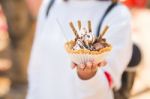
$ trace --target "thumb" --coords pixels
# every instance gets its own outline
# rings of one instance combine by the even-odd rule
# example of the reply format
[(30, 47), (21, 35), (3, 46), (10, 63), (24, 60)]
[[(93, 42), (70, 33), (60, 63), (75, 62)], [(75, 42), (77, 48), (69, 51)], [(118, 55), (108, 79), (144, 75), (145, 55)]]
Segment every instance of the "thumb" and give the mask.
[(78, 66), (77, 65), (77, 64), (72, 62), (71, 64), (71, 68), (73, 69)]

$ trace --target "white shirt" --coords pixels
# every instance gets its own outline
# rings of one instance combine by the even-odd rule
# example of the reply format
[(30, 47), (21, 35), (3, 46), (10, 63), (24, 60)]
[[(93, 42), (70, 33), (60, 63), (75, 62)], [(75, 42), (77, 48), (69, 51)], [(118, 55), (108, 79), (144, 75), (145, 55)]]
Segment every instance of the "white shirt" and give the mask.
[[(64, 2), (55, 2), (54, 6), (51, 9), (48, 17), (46, 19), (46, 13), (47, 7), (50, 1), (49, 0), (45, 0), (42, 5), (38, 18), (37, 29), (31, 54), (30, 62), (28, 71), (29, 77), (29, 88), (28, 92), (27, 99), (113, 99), (112, 89), (109, 87), (108, 82), (105, 75), (104, 76), (104, 71), (108, 71), (111, 75), (113, 80), (114, 86), (117, 90), (120, 86), (121, 75), (125, 69), (130, 59), (132, 50), (131, 44), (132, 46), (130, 35), (131, 30), (130, 27), (130, 14), (127, 9), (127, 8), (122, 5), (119, 5), (112, 10), (106, 18), (102, 27), (102, 31), (105, 25), (109, 25), (110, 27), (109, 31), (105, 36), (108, 42), (112, 44), (113, 48), (110, 54), (107, 59), (108, 65), (99, 69), (96, 75), (92, 78), (88, 80), (82, 80), (78, 77), (76, 72), (70, 68), (70, 60), (64, 48), (65, 41), (64, 34), (67, 39), (72, 39), (73, 35), (68, 24), (70, 20), (71, 21), (76, 22), (80, 19), (84, 23), (86, 24), (87, 20), (91, 20), (92, 22), (93, 31), (96, 32), (96, 28), (102, 16), (107, 8), (110, 4), (110, 1), (70, 1), (66, 3)], [(58, 20), (61, 23), (65, 33), (61, 30), (59, 25), (57, 23)]]

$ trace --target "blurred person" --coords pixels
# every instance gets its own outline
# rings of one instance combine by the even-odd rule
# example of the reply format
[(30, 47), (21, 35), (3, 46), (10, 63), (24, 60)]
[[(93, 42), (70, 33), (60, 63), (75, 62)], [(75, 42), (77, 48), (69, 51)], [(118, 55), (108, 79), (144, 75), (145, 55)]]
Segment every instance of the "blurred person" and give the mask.
[[(146, 0), (126, 0), (125, 5), (126, 3), (129, 8), (130, 8), (132, 15), (132, 33), (133, 39), (139, 47), (141, 49), (142, 55), (142, 62), (139, 67), (138, 70), (138, 76), (136, 80), (135, 86), (133, 88), (133, 92), (136, 93), (140, 91), (144, 90), (150, 87), (150, 81), (149, 77), (146, 76), (150, 75), (150, 71), (149, 73), (150, 67), (150, 63), (149, 58), (150, 60), (150, 55), (149, 51), (150, 49), (149, 42), (150, 42), (149, 38), (150, 34), (149, 36), (150, 27), (149, 29), (150, 23), (149, 18), (150, 14), (150, 10), (147, 7), (149, 1), (150, 3), (150, 1)], [(132, 5), (128, 3), (131, 2), (132, 2)], [(138, 1), (140, 2), (135, 2)]]
[(12, 62), (13, 68), (11, 68), (10, 73), (11, 79), (15, 85), (26, 84), (27, 80), (27, 67), (29, 56), (31, 46), (33, 38), (34, 32), (34, 21), (31, 15), (30, 14), (26, 3), (25, 0), (0, 0), (0, 2), (3, 8), (3, 10), (7, 19), (9, 35), (10, 39), (10, 45), (9, 49), (11, 52)]
[(26, 0), (27, 5), (30, 12), (33, 17), (36, 18), (38, 14), (38, 13), (42, 0), (35, 0), (37, 1), (33, 0)]
[[(43, 0), (38, 18), (37, 27), (33, 47), (31, 53), (31, 55), (28, 72), (29, 78), (29, 88), (28, 92), (27, 99), (83, 99), (114, 99), (113, 94), (113, 89), (118, 90), (121, 86), (121, 77), (129, 62), (131, 56), (132, 50), (132, 44), (130, 36), (131, 29), (130, 18), (130, 14), (127, 8), (121, 4), (119, 4), (115, 7), (112, 10), (105, 19), (102, 25), (102, 31), (105, 25), (110, 25), (110, 30), (106, 35), (106, 39), (112, 44), (113, 50), (105, 61), (98, 63), (88, 62), (80, 65), (86, 66), (85, 70), (78, 68), (76, 68), (75, 64), (71, 66), (73, 66), (75, 70), (71, 70), (70, 65), (70, 60), (65, 51), (64, 46), (65, 41), (59, 26), (56, 21), (56, 17), (63, 25), (65, 30), (68, 30), (68, 24), (70, 20), (75, 22), (80, 19), (81, 21), (91, 20), (93, 27), (97, 27), (103, 15), (108, 7), (112, 4), (112, 0), (101, 0), (97, 1), (93, 0), (82, 0), (84, 1), (76, 0), (61, 1), (55, 0), (54, 2), (49, 0)], [(96, 68), (100, 67), (98, 71), (87, 71), (92, 67)], [(71, 31), (68, 31), (66, 36), (71, 38)], [(94, 32), (97, 32), (96, 28), (94, 28)]]
[(140, 8), (144, 8), (148, 1), (146, 0), (121, 0), (122, 2), (126, 4), (129, 8), (137, 7)]
[(9, 71), (11, 67), (12, 62), (11, 61), (10, 57), (10, 53), (8, 49), (9, 41), (9, 37), (7, 29), (7, 25), (6, 18), (3, 12), (1, 5), (0, 6), (0, 98), (6, 95), (9, 91), (11, 82), (10, 79), (9, 75)]

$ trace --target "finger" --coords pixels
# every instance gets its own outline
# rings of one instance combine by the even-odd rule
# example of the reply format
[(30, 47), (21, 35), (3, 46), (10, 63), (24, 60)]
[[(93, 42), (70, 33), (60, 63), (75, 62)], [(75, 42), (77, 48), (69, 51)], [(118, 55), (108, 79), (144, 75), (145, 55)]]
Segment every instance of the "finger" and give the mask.
[(87, 68), (91, 68), (93, 64), (91, 63), (93, 62), (87, 62), (86, 64)]
[(76, 66), (77, 68), (77, 64), (73, 63), (71, 63), (71, 67), (73, 70)]
[(91, 70), (91, 71), (95, 71), (98, 66), (98, 63), (94, 60), (93, 62), (92, 60), (92, 65), (93, 63)]
[(99, 67), (101, 67), (107, 65), (107, 62), (105, 61), (103, 61), (99, 63), (98, 66)]
[(101, 61), (101, 66), (104, 66), (108, 64), (106, 63), (108, 62), (104, 61), (102, 63)]
[(104, 66), (108, 65), (107, 64), (106, 60), (105, 62), (104, 60)]
[(94, 69), (96, 67), (98, 67), (99, 63), (100, 62), (93, 61), (93, 65)]
[(85, 64), (81, 64), (80, 63), (79, 68), (84, 69), (85, 68)]

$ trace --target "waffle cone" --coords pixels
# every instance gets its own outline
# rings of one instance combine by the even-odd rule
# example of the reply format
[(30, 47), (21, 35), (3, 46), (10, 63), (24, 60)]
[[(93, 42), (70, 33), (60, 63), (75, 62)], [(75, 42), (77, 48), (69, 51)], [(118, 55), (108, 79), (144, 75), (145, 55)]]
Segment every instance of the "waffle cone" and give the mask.
[(101, 49), (97, 51), (93, 51), (85, 49), (75, 50), (73, 50), (73, 46), (75, 45), (75, 41), (70, 41), (65, 44), (65, 48), (68, 53), (77, 54), (102, 54), (102, 53), (111, 51), (112, 48), (110, 44), (108, 44), (109, 46)]
[(108, 44), (108, 46), (97, 51), (93, 51), (85, 49), (75, 50), (73, 50), (73, 46), (75, 45), (75, 41), (71, 40), (73, 41), (70, 41), (65, 44), (65, 48), (70, 57), (72, 62), (74, 62), (78, 64), (83, 64), (87, 62), (88, 61), (94, 60), (95, 61), (99, 62), (105, 59), (108, 54), (111, 50), (112, 48), (110, 44)]

